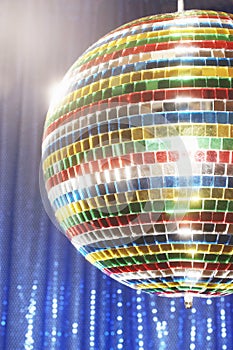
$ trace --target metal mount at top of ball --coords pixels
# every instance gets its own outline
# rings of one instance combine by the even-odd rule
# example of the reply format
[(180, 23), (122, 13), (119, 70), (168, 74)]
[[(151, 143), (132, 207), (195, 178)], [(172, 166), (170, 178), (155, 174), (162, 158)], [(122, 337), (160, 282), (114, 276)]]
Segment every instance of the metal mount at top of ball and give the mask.
[(180, 12), (184, 11), (184, 0), (178, 0), (178, 12)]

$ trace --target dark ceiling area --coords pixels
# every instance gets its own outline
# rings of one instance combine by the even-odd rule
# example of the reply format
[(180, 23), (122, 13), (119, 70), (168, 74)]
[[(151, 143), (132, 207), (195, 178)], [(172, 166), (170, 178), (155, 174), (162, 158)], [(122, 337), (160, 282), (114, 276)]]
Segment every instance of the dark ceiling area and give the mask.
[[(98, 0), (98, 12), (97, 16), (100, 17), (101, 25), (104, 34), (108, 32), (110, 27), (113, 20), (120, 25), (125, 22), (125, 18), (127, 18), (127, 21), (135, 19), (139, 17), (155, 14), (171, 12), (177, 12), (177, 4), (178, 0), (123, 0), (125, 1), (117, 0)], [(184, 0), (184, 6), (185, 10), (194, 9), (199, 9), (214, 10), (228, 12), (233, 13), (233, 0)], [(108, 15), (111, 13), (111, 16)]]
[(223, 11), (233, 12), (233, 1), (231, 0), (201, 0), (186, 0), (184, 1), (185, 5), (185, 8), (188, 9), (198, 8), (203, 9), (210, 9), (214, 10)]
[[(224, 11), (233, 12), (233, 0), (184, 0), (184, 5), (185, 9), (204, 9), (213, 10)], [(153, 1), (155, 2), (155, 10), (159, 12), (172, 12), (176, 11), (177, 7), (177, 0), (160, 0), (158, 1)], [(145, 4), (149, 3), (151, 7), (152, 0), (148, 0), (144, 2), (146, 3)]]

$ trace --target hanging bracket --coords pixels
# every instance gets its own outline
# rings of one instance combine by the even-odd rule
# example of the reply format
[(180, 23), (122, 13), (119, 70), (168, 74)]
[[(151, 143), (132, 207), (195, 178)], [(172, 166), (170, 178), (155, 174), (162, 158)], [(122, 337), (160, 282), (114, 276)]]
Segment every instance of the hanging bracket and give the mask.
[(185, 308), (187, 309), (191, 309), (193, 305), (193, 296), (187, 292), (186, 292), (184, 296), (184, 300)]
[(178, 0), (178, 12), (180, 12), (184, 11), (184, 0)]

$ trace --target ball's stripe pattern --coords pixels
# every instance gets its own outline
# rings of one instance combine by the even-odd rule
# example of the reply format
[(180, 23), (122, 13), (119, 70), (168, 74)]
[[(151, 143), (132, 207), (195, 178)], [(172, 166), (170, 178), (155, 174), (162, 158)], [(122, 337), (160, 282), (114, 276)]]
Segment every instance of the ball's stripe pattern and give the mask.
[(233, 83), (233, 16), (222, 12), (193, 10), (180, 13), (151, 16), (134, 21), (111, 32), (89, 48), (69, 70), (62, 82), (59, 96), (53, 100), (46, 119), (42, 147), (43, 170), (49, 199), (60, 225), (76, 247), (90, 262), (112, 277), (131, 287), (154, 293), (180, 295), (188, 291), (200, 295), (218, 295), (233, 293)]

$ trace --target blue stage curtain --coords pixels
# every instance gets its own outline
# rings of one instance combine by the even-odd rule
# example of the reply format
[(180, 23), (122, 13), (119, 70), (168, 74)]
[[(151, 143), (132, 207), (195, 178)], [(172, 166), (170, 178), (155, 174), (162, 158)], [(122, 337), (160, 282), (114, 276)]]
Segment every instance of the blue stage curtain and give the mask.
[[(38, 176), (39, 172), (41, 140), (44, 120), (49, 102), (49, 88), (52, 83), (60, 80), (68, 68), (85, 49), (103, 35), (118, 26), (130, 20), (150, 14), (176, 10), (176, 1), (167, 0), (1, 0), (0, 9), (0, 225), (0, 350), (118, 350), (188, 350), (233, 350), (233, 297), (200, 300), (195, 300), (194, 307), (191, 311), (186, 311), (180, 299), (168, 299), (139, 293), (121, 285), (107, 277), (88, 263), (84, 259), (50, 221), (43, 207), (40, 194)], [(233, 5), (231, 0), (190, 1), (186, 0), (186, 8), (195, 7), (233, 11)]]

